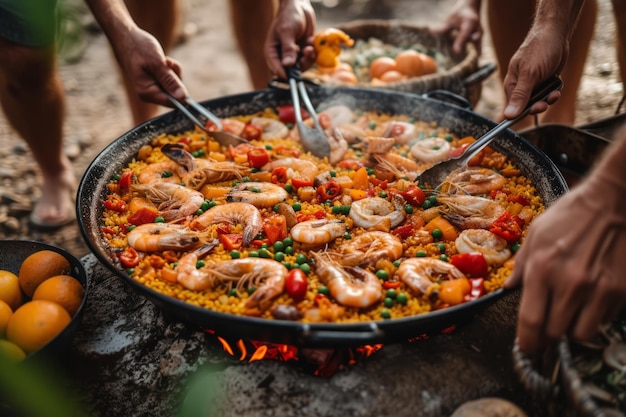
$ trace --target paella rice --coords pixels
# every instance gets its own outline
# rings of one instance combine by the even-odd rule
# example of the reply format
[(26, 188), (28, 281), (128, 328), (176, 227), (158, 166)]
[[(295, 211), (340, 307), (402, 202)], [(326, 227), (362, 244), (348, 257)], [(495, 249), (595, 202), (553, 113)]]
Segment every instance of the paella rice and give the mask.
[(500, 288), (513, 269), (514, 255), (523, 240), (530, 221), (545, 208), (533, 185), (506, 156), (487, 147), (461, 172), (453, 173), (448, 181), (433, 190), (430, 184), (414, 184), (417, 174), (434, 163), (464, 150), (475, 138), (459, 136), (445, 128), (403, 116), (360, 111), (337, 105), (320, 113), (320, 120), (334, 141), (330, 158), (321, 159), (303, 151), (288, 111), (268, 108), (262, 113), (224, 119), (223, 128), (248, 139), (249, 143), (224, 148), (198, 129), (178, 134), (161, 134), (142, 147), (135, 158), (109, 182), (100, 231), (114, 263), (137, 282), (163, 294), (200, 307), (224, 313), (283, 320), (343, 323), (398, 318), (417, 315), (472, 301)]

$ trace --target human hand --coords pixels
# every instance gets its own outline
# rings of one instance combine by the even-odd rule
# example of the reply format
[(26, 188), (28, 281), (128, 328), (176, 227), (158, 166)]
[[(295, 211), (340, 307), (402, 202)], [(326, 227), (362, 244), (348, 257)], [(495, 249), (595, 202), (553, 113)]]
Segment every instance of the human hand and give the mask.
[[(569, 41), (559, 32), (548, 26), (540, 26), (531, 30), (523, 43), (511, 59), (503, 84), (507, 99), (507, 103), (504, 110), (504, 118), (513, 119), (522, 113), (528, 102), (532, 92), (535, 87), (550, 76), (555, 74), (559, 74), (564, 65), (569, 52)], [(548, 95), (546, 100), (535, 103), (531, 108), (529, 114), (536, 114), (546, 111), (549, 105), (557, 101), (560, 96), (560, 91), (555, 91)]]
[(597, 333), (599, 325), (614, 319), (626, 303), (626, 279), (623, 275), (626, 265), (626, 220), (624, 209), (624, 184), (616, 184), (615, 176), (596, 175), (566, 194), (533, 221), (516, 259), (514, 271), (505, 284), (505, 288), (512, 288), (523, 283), (517, 330), (520, 349), (528, 353), (534, 353), (567, 334), (575, 340), (587, 340)]
[(294, 65), (300, 55), (300, 66), (302, 70), (308, 69), (315, 60), (315, 51), (313, 47), (313, 41), (316, 24), (316, 17), (309, 0), (283, 0), (272, 23), (265, 45), (265, 52), (269, 67), (279, 77), (285, 79), (287, 78), (284, 68)]
[(147, 32), (137, 27), (130, 30), (122, 47), (114, 47), (114, 52), (122, 69), (128, 76), (138, 96), (145, 101), (167, 106), (172, 106), (163, 91), (164, 90), (176, 99), (183, 101), (188, 95), (187, 91), (181, 80), (182, 69), (179, 63), (172, 58), (165, 56), (162, 48), (158, 41)]
[(480, 21), (480, 2), (463, 0), (459, 0), (443, 22), (432, 27), (430, 31), (433, 35), (438, 35), (454, 34), (453, 52), (457, 54), (464, 52), (467, 43), (473, 43), (480, 54), (483, 31)]

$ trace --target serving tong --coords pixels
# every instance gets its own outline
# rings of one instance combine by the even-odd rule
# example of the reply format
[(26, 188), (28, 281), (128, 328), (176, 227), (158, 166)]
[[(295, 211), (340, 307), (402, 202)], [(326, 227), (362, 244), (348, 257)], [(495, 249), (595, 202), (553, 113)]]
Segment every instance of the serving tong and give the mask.
[(454, 171), (460, 168), (466, 167), (469, 160), (477, 154), (501, 133), (515, 123), (528, 115), (532, 106), (539, 101), (545, 101), (550, 93), (561, 89), (563, 85), (561, 78), (557, 75), (553, 75), (536, 87), (533, 91), (530, 99), (523, 112), (515, 118), (511, 119), (505, 119), (468, 146), (464, 153), (458, 156), (439, 163), (427, 169), (418, 176), (415, 181), (421, 184), (426, 184), (434, 189), (443, 183), (448, 176)]
[(223, 126), (221, 120), (217, 116), (201, 105), (189, 96), (185, 98), (187, 105), (196, 111), (202, 116), (216, 125), (218, 129), (217, 131), (211, 131), (206, 128), (206, 120), (204, 123), (186, 107), (183, 103), (164, 91), (163, 92), (172, 104), (190, 119), (194, 124), (219, 143), (224, 146), (232, 145), (233, 147), (243, 143), (249, 143), (246, 139), (240, 137), (222, 130)]
[[(286, 73), (294, 109), (296, 124), (300, 137), (301, 144), (305, 150), (316, 156), (321, 158), (330, 157), (330, 145), (325, 132), (320, 123), (314, 107), (311, 102), (306, 89), (305, 82), (301, 75), (298, 64), (285, 68)], [(314, 127), (310, 127), (303, 122), (300, 104), (301, 100), (313, 121)]]

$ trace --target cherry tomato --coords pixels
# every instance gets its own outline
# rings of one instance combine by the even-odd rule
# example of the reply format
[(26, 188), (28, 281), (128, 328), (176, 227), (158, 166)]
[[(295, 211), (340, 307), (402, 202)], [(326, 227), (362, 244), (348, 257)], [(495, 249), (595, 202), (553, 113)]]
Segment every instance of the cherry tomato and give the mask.
[(488, 273), (488, 264), (482, 253), (477, 252), (473, 253), (454, 254), (450, 259), (450, 263), (453, 265), (463, 273), (469, 277), (485, 277)]
[(124, 172), (121, 176), (118, 182), (119, 186), (123, 189), (128, 190), (130, 186), (133, 182), (134, 173), (131, 171), (127, 172)]
[(341, 195), (342, 190), (340, 185), (335, 182), (336, 181), (331, 180), (324, 184), (318, 186), (316, 191), (317, 193), (323, 201), (327, 200), (331, 200), (335, 199)]
[(120, 253), (119, 258), (120, 261), (125, 268), (133, 268), (139, 264), (139, 255), (134, 248), (131, 247)]
[(250, 141), (255, 140), (260, 140), (262, 136), (262, 129), (259, 127), (250, 123), (246, 123), (241, 134), (241, 137)]
[(414, 206), (421, 206), (424, 202), (426, 197), (422, 189), (415, 185), (412, 185), (406, 190), (400, 193), (405, 200), (410, 204)]
[[(296, 123), (295, 111), (294, 106), (290, 104), (291, 105), (283, 105), (278, 108), (279, 116), (280, 121), (285, 124), (289, 123), (294, 124)], [(306, 119), (310, 117), (309, 113), (306, 110), (302, 109), (301, 110), (302, 119)]]
[(491, 232), (505, 239), (507, 242), (512, 243), (518, 241), (521, 237), (522, 232), (521, 227), (524, 223), (518, 216), (513, 216), (508, 212), (504, 212), (501, 216), (492, 223), (489, 229)]
[(126, 206), (126, 202), (120, 199), (116, 198), (117, 199), (107, 199), (104, 203), (105, 207), (110, 210), (118, 212), (122, 212), (125, 210)]
[(413, 235), (414, 230), (414, 226), (411, 224), (406, 224), (401, 226), (400, 226), (395, 229), (391, 231), (391, 233), (401, 238), (401, 239), (405, 239)]
[(286, 183), (288, 179), (287, 174), (287, 168), (285, 167), (277, 167), (272, 170), (271, 175), (271, 182), (275, 184), (284, 184)]
[(269, 162), (269, 154), (265, 149), (260, 147), (256, 147), (248, 151), (247, 155), (249, 166), (253, 168), (260, 168)]
[(285, 284), (285, 288), (287, 292), (292, 298), (297, 299), (303, 299), (306, 295), (308, 285), (307, 280), (306, 274), (301, 270), (297, 268), (293, 268), (289, 273), (286, 279)]

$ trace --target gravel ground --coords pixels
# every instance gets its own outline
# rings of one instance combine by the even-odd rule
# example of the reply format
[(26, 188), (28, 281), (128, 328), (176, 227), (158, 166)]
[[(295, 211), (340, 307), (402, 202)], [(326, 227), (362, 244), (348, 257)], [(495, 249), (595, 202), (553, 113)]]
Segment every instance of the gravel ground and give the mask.
[[(66, 152), (73, 161), (77, 178), (81, 177), (86, 167), (103, 148), (132, 127), (130, 116), (105, 37), (97, 31), (87, 13), (79, 13), (80, 20), (72, 22), (77, 28), (78, 40), (64, 54), (66, 60), (61, 63), (61, 72), (67, 96)], [(228, 12), (222, 0), (188, 0), (185, 16), (184, 40), (171, 54), (182, 63), (185, 81), (193, 96), (200, 100), (248, 91), (250, 87), (244, 63), (238, 53), (228, 22)], [(28, 226), (28, 214), (38, 197), (41, 178), (29, 151), (0, 114), (0, 239), (32, 239), (56, 244), (81, 257), (89, 253), (76, 223), (51, 231), (39, 231)], [(610, 0), (599, 0), (600, 8), (596, 33), (579, 95), (578, 125), (612, 116), (622, 95), (622, 84), (618, 80), (618, 70), (614, 50), (614, 26)], [(383, 1), (353, 0), (325, 1), (325, 5), (338, 4), (332, 8), (323, 6), (321, 1), (316, 4), (320, 26), (324, 27), (358, 18), (381, 18), (404, 19), (414, 24), (425, 25), (441, 18), (455, 0), (407, 0)], [(495, 75), (484, 82), (483, 96), (474, 111), (490, 118), (497, 117), (501, 95)], [(482, 62), (494, 62), (487, 35)], [(80, 0), (71, 0), (81, 6)]]

